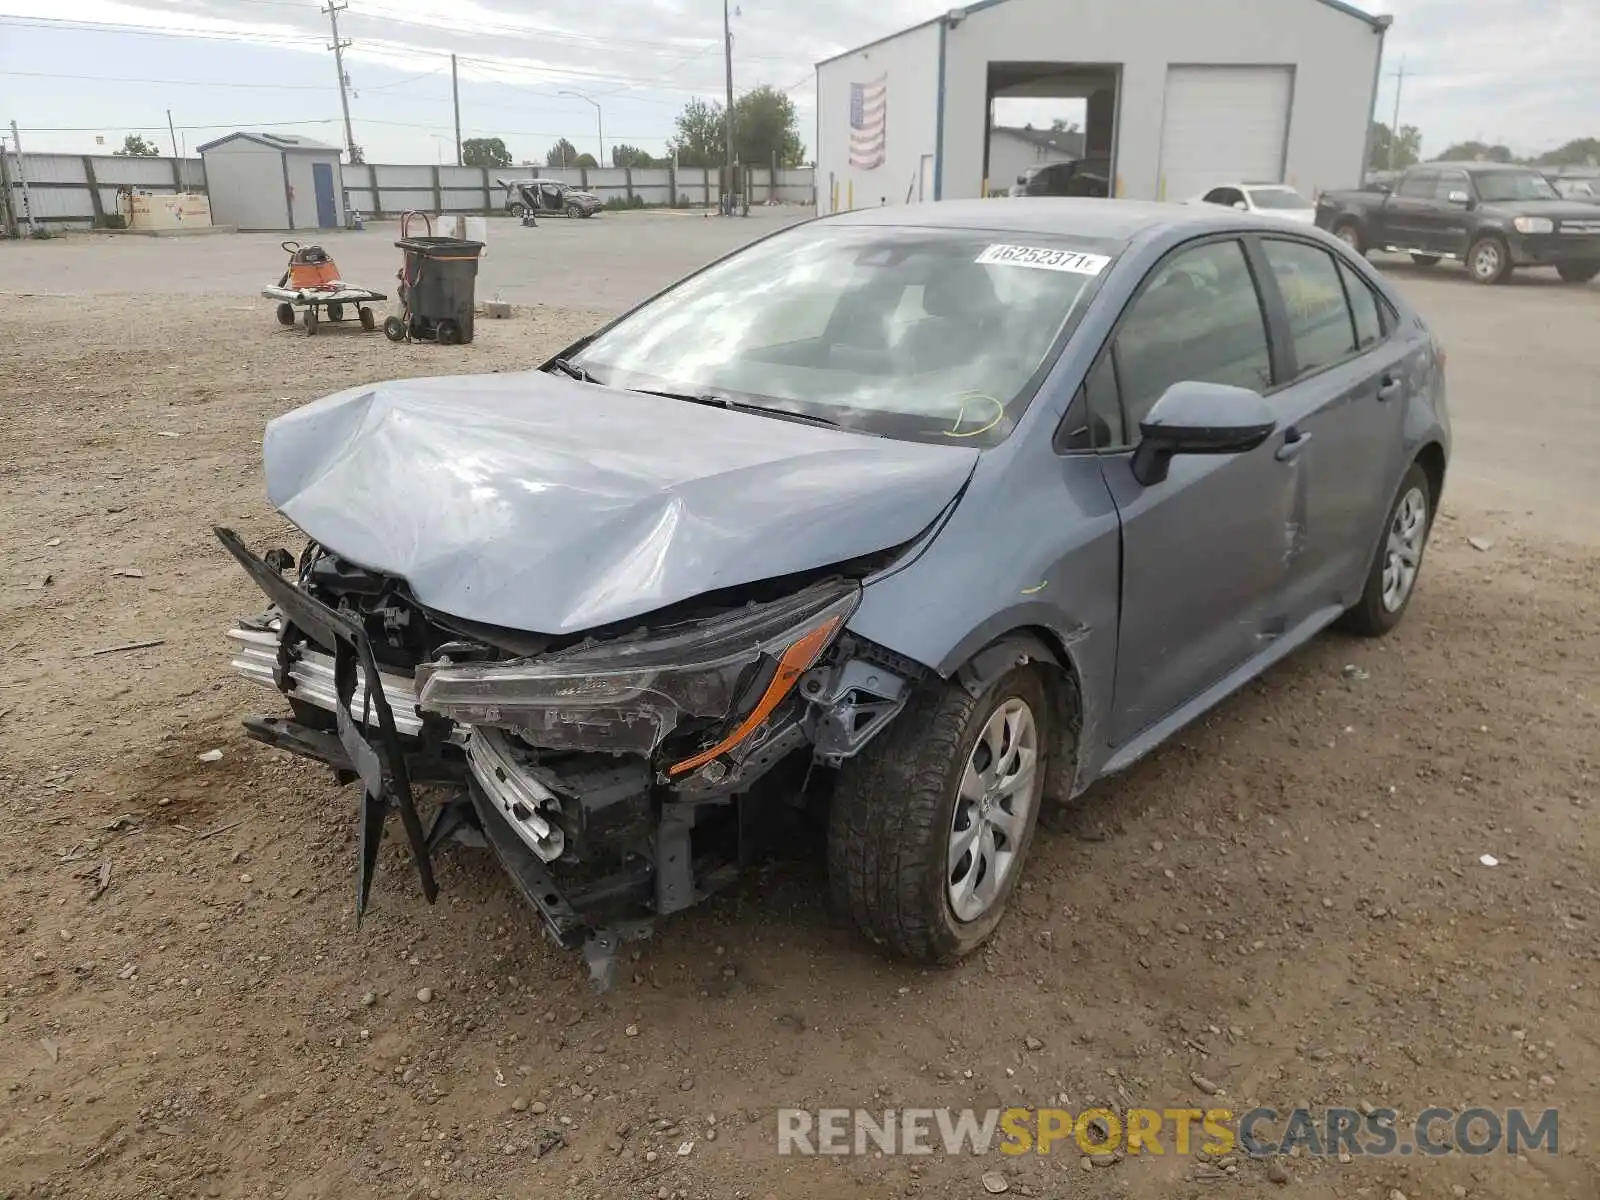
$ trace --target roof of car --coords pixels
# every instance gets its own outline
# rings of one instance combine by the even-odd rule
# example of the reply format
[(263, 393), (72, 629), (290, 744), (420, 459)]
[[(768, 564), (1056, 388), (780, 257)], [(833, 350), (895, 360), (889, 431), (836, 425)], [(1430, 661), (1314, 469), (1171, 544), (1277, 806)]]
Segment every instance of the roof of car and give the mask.
[(1230, 210), (1211, 206), (1207, 209), (1162, 202), (1054, 197), (1021, 197), (977, 200), (955, 200), (859, 209), (822, 218), (826, 222), (843, 224), (963, 228), (1018, 233), (1051, 234), (1126, 241), (1147, 230), (1161, 226), (1221, 224), (1243, 220)]
[(1521, 164), (1474, 160), (1442, 160), (1416, 165), (1420, 167), (1477, 171), (1517, 171), (1524, 172), (1536, 170), (1535, 168)]

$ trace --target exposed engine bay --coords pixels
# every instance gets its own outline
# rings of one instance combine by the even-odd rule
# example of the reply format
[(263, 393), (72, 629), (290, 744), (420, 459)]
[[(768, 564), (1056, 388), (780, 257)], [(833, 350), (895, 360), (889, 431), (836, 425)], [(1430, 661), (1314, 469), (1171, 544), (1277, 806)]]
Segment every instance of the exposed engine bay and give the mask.
[[(684, 601), (660, 612), (577, 635), (547, 636), (459, 619), (419, 604), (404, 580), (352, 564), (313, 541), (296, 559), (281, 549), (257, 557), (229, 530), (216, 535), (269, 597), (267, 610), (229, 630), (236, 672), (287, 697), (293, 716), (247, 718), (251, 737), (329, 765), (342, 782), (361, 781), (364, 793), (357, 913), (364, 914), (386, 818), (399, 811), (429, 900), (434, 896), (431, 856), (447, 838), (488, 846), (560, 942), (584, 946), (597, 981), (607, 981), (619, 940), (646, 933), (649, 920), (695, 904), (760, 855), (772, 810), (795, 805), (816, 768), (831, 769), (857, 753), (900, 711), (925, 668), (844, 630), (868, 575), (891, 561), (887, 554)], [(442, 796), (425, 830), (412, 784), (438, 785)]]

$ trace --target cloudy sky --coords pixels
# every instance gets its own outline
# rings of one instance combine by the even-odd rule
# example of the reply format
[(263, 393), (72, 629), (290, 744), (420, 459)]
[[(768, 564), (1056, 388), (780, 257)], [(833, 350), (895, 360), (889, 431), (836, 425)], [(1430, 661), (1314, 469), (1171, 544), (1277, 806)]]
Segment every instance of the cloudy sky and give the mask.
[[(689, 98), (722, 96), (721, 6), (714, 0), (353, 0), (341, 17), (356, 139), (371, 161), (449, 161), (452, 155), (449, 53), (460, 55), (463, 136), (501, 135), (518, 161), (540, 158), (561, 135), (593, 154), (599, 142), (593, 105), (563, 92), (581, 92), (600, 105), (607, 147), (623, 141), (660, 153), (676, 113)], [(274, 128), (342, 143), (335, 72), (319, 0), (0, 0), (0, 124), (15, 118), (27, 149), (87, 152), (119, 145), (126, 132), (141, 132), (169, 152), (167, 109), (186, 148), (235, 128)], [(1405, 54), (1402, 121), (1423, 129), (1426, 153), (1470, 137), (1536, 152), (1577, 136), (1600, 136), (1600, 5), (1593, 0), (1368, 0), (1374, 11), (1394, 13), (1379, 107), (1385, 119), (1393, 104), (1394, 69)], [(799, 6), (771, 0), (739, 0), (735, 26), (735, 90), (766, 83), (789, 92), (800, 111), (803, 139), (814, 143), (814, 61), (945, 11), (951, 0), (812, 0)]]

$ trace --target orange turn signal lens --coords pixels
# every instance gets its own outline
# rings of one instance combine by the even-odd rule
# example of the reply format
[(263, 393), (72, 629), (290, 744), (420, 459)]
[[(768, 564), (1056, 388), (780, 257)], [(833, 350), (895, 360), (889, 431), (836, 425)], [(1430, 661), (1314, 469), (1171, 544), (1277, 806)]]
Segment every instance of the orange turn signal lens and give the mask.
[(751, 734), (767, 717), (793, 688), (800, 677), (815, 663), (829, 643), (843, 620), (839, 615), (834, 615), (792, 643), (783, 653), (774, 676), (756, 706), (727, 736), (711, 747), (668, 768), (669, 776), (677, 776), (702, 766), (736, 746)]

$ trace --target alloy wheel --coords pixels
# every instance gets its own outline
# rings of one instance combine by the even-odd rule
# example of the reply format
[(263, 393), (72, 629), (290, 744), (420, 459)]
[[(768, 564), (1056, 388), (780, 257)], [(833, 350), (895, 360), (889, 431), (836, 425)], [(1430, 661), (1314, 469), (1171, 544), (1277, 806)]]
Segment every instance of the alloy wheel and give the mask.
[(1498, 244), (1492, 241), (1485, 241), (1479, 245), (1473, 254), (1472, 267), (1474, 274), (1479, 278), (1485, 280), (1494, 278), (1501, 269), (1501, 252)]
[(1421, 489), (1414, 487), (1407, 491), (1396, 508), (1388, 531), (1383, 569), (1381, 598), (1385, 609), (1391, 613), (1399, 611), (1410, 595), (1419, 571), (1428, 524), (1428, 501)]
[(952, 819), (946, 864), (947, 896), (957, 920), (970, 923), (984, 916), (1002, 894), (1016, 864), (1036, 792), (1035, 779), (1038, 760), (1038, 734), (1034, 714), (1026, 701), (1014, 696), (1003, 701), (986, 721), (964, 769)]

